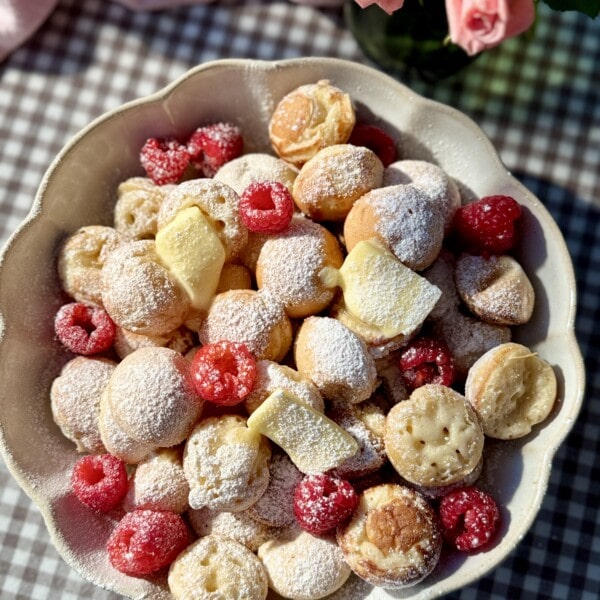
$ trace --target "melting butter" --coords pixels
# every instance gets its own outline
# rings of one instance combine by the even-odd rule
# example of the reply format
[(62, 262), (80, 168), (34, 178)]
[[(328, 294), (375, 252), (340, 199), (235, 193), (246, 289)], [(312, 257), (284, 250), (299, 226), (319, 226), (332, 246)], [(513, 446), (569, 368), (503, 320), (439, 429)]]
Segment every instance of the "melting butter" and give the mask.
[[(342, 288), (345, 307), (354, 317), (375, 328), (389, 339), (401, 334), (409, 335), (419, 327), (433, 308), (441, 295), (441, 291), (435, 286), (402, 263), (395, 255), (378, 243), (370, 240), (362, 240), (352, 249), (337, 272), (337, 284)], [(329, 281), (333, 277), (330, 270), (326, 275)]]
[(155, 242), (157, 253), (160, 259), (182, 286), (189, 296), (193, 307), (202, 311), (207, 310), (216, 292), (222, 268), (225, 261), (225, 250), (216, 232), (209, 221), (196, 205), (180, 210), (171, 221), (157, 233)]

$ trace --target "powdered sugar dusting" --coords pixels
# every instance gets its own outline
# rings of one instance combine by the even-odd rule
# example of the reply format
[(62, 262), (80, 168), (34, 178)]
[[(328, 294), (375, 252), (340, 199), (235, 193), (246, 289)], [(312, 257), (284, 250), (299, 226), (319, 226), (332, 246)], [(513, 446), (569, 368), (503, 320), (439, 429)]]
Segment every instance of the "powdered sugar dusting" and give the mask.
[(232, 539), (244, 545), (253, 552), (257, 551), (259, 546), (269, 540), (278, 536), (278, 530), (255, 520), (248, 511), (231, 512), (214, 510), (205, 507), (201, 509), (189, 509), (188, 516), (191, 524), (195, 532), (202, 537), (212, 534)]
[(168, 450), (162, 450), (157, 453), (154, 453), (138, 464), (134, 474), (130, 479), (127, 494), (123, 503), (124, 510), (129, 511), (137, 509), (164, 510), (181, 513), (187, 508), (187, 502), (189, 491), (189, 486), (185, 477), (182, 466), (177, 458), (176, 451)]
[(169, 348), (150, 347), (139, 349), (126, 357), (117, 367), (111, 377), (107, 390), (108, 397), (114, 418), (130, 436), (142, 442), (162, 446), (171, 446), (179, 443), (186, 438), (200, 414), (202, 403), (193, 388), (189, 374), (189, 364), (183, 356)]
[(219, 418), (210, 418), (201, 422), (190, 435), (186, 443), (183, 464), (184, 472), (190, 486), (189, 503), (191, 507), (197, 509), (207, 507), (216, 510), (244, 510), (254, 503), (264, 493), (269, 481), (268, 461), (270, 452), (267, 442), (262, 440), (259, 435), (245, 435), (247, 431), (244, 418), (231, 415)]
[(341, 550), (332, 536), (315, 536), (291, 526), (284, 535), (277, 540), (264, 543), (257, 553), (268, 573), (272, 589), (287, 598), (320, 598), (339, 589), (350, 575), (350, 567), (346, 564)]
[(335, 266), (341, 266), (342, 256), (340, 249), (334, 256), (327, 256), (326, 251), (325, 237), (329, 233), (321, 226), (303, 217), (295, 217), (285, 231), (266, 240), (259, 254), (257, 265), (257, 275), (260, 289), (267, 289), (282, 302), (290, 316), (304, 316), (318, 312), (327, 306), (334, 296), (334, 289), (325, 287), (319, 276), (323, 268), (333, 262)]
[(439, 208), (432, 203), (427, 195), (412, 185), (400, 185), (373, 190), (362, 200), (371, 205), (376, 216), (376, 229), (378, 233), (398, 259), (413, 270), (422, 270), (431, 264), (441, 250), (444, 234), (444, 217)]
[(251, 183), (263, 181), (276, 181), (286, 186), (291, 193), (294, 180), (298, 173), (298, 169), (282, 160), (268, 154), (256, 153), (250, 153), (230, 161), (220, 168), (215, 175), (214, 179), (230, 186), (240, 196)]
[(273, 455), (270, 465), (270, 471), (271, 479), (265, 492), (254, 505), (249, 508), (250, 514), (256, 519), (265, 524), (276, 527), (281, 527), (289, 525), (294, 522), (293, 501), (295, 487), (301, 480), (303, 476), (285, 453), (278, 453)]
[(277, 328), (282, 327), (286, 329), (290, 326), (281, 303), (267, 291), (241, 290), (231, 290), (217, 295), (213, 301), (206, 318), (201, 325), (198, 334), (202, 343), (206, 344), (223, 340), (244, 343), (256, 359), (274, 359), (271, 345)]
[(444, 229), (448, 233), (455, 212), (461, 204), (461, 199), (458, 187), (446, 172), (436, 165), (427, 161), (413, 160), (402, 160), (391, 164), (384, 170), (383, 179), (383, 186), (411, 184), (426, 193), (444, 217)]
[(105, 359), (79, 356), (68, 362), (63, 368), (59, 376), (53, 382), (50, 393), (51, 406), (54, 419), (61, 429), (63, 435), (75, 443), (79, 452), (99, 453), (105, 450), (99, 430), (100, 400), (103, 392), (116, 366), (115, 362)]
[(362, 340), (338, 320), (327, 317), (311, 317), (306, 320), (298, 335), (296, 349), (296, 361), (299, 370), (312, 380), (326, 399), (339, 397), (354, 403), (366, 400), (375, 389), (377, 376), (374, 361)]
[(283, 389), (304, 401), (318, 412), (324, 412), (324, 402), (319, 392), (312, 382), (291, 368), (272, 361), (261, 360), (256, 363), (256, 378), (254, 386), (245, 401), (246, 409), (251, 413), (273, 392), (279, 388)]

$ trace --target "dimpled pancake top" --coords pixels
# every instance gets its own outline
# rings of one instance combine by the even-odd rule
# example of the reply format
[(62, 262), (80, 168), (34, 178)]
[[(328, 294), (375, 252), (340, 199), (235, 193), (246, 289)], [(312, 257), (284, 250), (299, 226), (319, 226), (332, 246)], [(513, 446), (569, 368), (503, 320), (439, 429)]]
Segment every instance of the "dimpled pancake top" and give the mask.
[(234, 159), (224, 164), (215, 174), (214, 179), (228, 185), (240, 196), (251, 183), (265, 181), (276, 181), (284, 185), (291, 193), (294, 181), (298, 173), (298, 169), (285, 161), (268, 154), (260, 153), (249, 153)]
[(154, 242), (149, 240), (140, 240), (122, 244), (109, 254), (102, 270), (103, 278), (103, 291), (102, 298), (105, 309), (116, 324), (135, 333), (151, 335), (161, 335), (168, 334), (182, 324), (190, 309), (189, 301), (184, 291), (174, 278), (160, 263), (156, 254)]
[(123, 501), (123, 509), (128, 512), (139, 509), (162, 510), (183, 513), (188, 507), (189, 486), (184, 474), (179, 451), (175, 449), (166, 448), (157, 450), (138, 464), (133, 475), (129, 480), (127, 493)]
[(268, 360), (258, 360), (256, 366), (256, 377), (254, 385), (245, 400), (245, 407), (250, 415), (272, 393), (279, 388), (286, 390), (307, 403), (318, 412), (324, 412), (324, 403), (320, 393), (312, 382), (297, 371), (287, 366)]
[(247, 229), (242, 225), (239, 213), (239, 196), (231, 187), (213, 179), (202, 178), (182, 182), (167, 194), (161, 206), (158, 216), (158, 229), (165, 227), (175, 216), (181, 210), (195, 206), (199, 208), (217, 234), (225, 250), (227, 260), (234, 258), (242, 251), (247, 242)]
[(355, 201), (367, 192), (381, 185), (383, 174), (383, 165), (375, 153), (369, 149), (348, 144), (339, 144), (322, 150), (304, 165), (294, 183), (292, 195), (296, 204), (304, 214), (317, 221), (337, 221), (345, 218)]
[(526, 347), (516, 343), (508, 343), (499, 345), (485, 353), (470, 369), (465, 386), (465, 395), (477, 412), (482, 421), (486, 435), (500, 439), (514, 439), (527, 435), (535, 425), (545, 420), (553, 408), (557, 394), (557, 385), (556, 376), (551, 366)]
[(403, 264), (416, 271), (423, 270), (433, 262), (440, 252), (444, 236), (444, 216), (439, 206), (435, 205), (425, 193), (412, 185), (398, 185), (375, 189), (367, 193), (355, 202), (344, 223), (344, 237), (347, 248), (350, 252), (361, 240), (377, 240), (392, 252)]
[(201, 537), (212, 535), (228, 538), (240, 543), (253, 552), (257, 551), (260, 545), (278, 536), (279, 530), (259, 522), (252, 517), (248, 510), (235, 512), (212, 510), (205, 507), (201, 509), (189, 509), (188, 516), (193, 529)]
[(341, 398), (351, 403), (361, 402), (369, 398), (377, 385), (377, 375), (374, 361), (365, 344), (360, 338), (338, 320), (327, 317), (308, 317), (303, 323), (297, 335), (294, 351), (298, 371), (311, 380), (319, 390), (325, 399)]
[(426, 193), (444, 216), (444, 225), (445, 233), (449, 232), (454, 214), (461, 204), (461, 197), (457, 186), (453, 179), (435, 164), (426, 161), (416, 160), (400, 160), (389, 165), (385, 168), (383, 176), (383, 186), (411, 184)]
[(223, 600), (264, 600), (268, 592), (268, 586), (266, 572), (258, 558), (245, 546), (233, 540), (215, 535), (209, 535), (198, 540), (181, 553), (170, 566), (168, 577), (169, 588), (175, 600), (202, 600), (212, 598)]
[(315, 314), (326, 308), (333, 298), (336, 289), (328, 287), (319, 275), (325, 267), (339, 268), (343, 262), (343, 255), (337, 239), (323, 226), (301, 217), (294, 217), (289, 225), (283, 232), (273, 235), (266, 240), (261, 249), (256, 266), (256, 278), (259, 289), (266, 289), (284, 305), (287, 314), (292, 318), (300, 318)]
[(102, 306), (102, 269), (107, 256), (113, 250), (120, 244), (123, 238), (116, 230), (110, 227), (93, 225), (80, 228), (66, 239), (59, 251), (58, 262), (58, 272), (63, 290), (77, 301)]
[(278, 539), (266, 542), (258, 549), (258, 556), (267, 571), (270, 588), (285, 598), (292, 598), (296, 600), (316, 600), (324, 597), (340, 588), (349, 577), (351, 570), (345, 561), (341, 550), (332, 537), (327, 535), (315, 536), (292, 525)]
[(535, 294), (532, 284), (519, 263), (513, 258), (507, 255), (486, 258), (464, 254), (457, 261), (455, 273), (455, 282), (460, 296), (470, 310), (485, 322), (512, 326), (526, 323), (532, 315), (535, 302)]
[(121, 361), (113, 372), (106, 390), (113, 417), (128, 435), (141, 442), (158, 446), (174, 446), (185, 439), (200, 416), (202, 401), (195, 392), (189, 371), (189, 362), (180, 354), (171, 349), (159, 347), (160, 348), (140, 348)]
[(117, 192), (117, 200), (114, 211), (114, 228), (127, 239), (153, 239), (157, 231), (157, 218), (160, 207), (167, 193), (173, 189), (175, 185), (165, 185), (159, 186), (153, 183), (151, 179), (143, 177), (133, 177), (126, 180), (119, 185)]
[(200, 325), (198, 332), (201, 343), (206, 344), (224, 340), (244, 343), (257, 360), (264, 359), (278, 361), (284, 357), (290, 347), (292, 339), (291, 325), (280, 301), (266, 290), (231, 290), (215, 296), (207, 315)]
[(53, 381), (50, 392), (51, 407), (54, 420), (60, 428), (63, 435), (75, 443), (79, 452), (100, 453), (105, 451), (101, 438), (99, 427), (100, 401), (102, 394), (116, 365), (114, 361), (101, 358), (79, 356), (66, 363), (58, 377)]
[(310, 159), (320, 150), (326, 147), (347, 142), (354, 127), (356, 119), (350, 96), (331, 84), (326, 80), (321, 80), (316, 83), (303, 85), (291, 91), (280, 100), (271, 117), (269, 125), (269, 136), (275, 152), (287, 162), (300, 166)]
[(418, 492), (407, 487), (390, 484), (384, 484), (367, 489), (360, 496), (359, 506), (348, 523), (337, 528), (337, 539), (346, 560), (355, 573), (373, 585), (395, 589), (414, 585), (426, 577), (435, 567), (440, 557), (442, 546), (442, 535), (435, 512)]
[(384, 441), (387, 455), (395, 470), (405, 479), (414, 484), (424, 486), (438, 486), (449, 485), (461, 480), (476, 468), (482, 456), (484, 444), (484, 433), (476, 413), (463, 396), (449, 387), (436, 384), (427, 384), (414, 390), (409, 399), (393, 406), (386, 418)]
[(183, 461), (184, 472), (190, 486), (189, 505), (195, 509), (206, 507), (217, 510), (241, 511), (252, 505), (264, 493), (269, 481), (269, 473), (268, 462), (271, 456), (270, 445), (267, 439), (246, 427), (246, 419), (237, 415), (226, 415), (218, 417), (212, 417), (202, 420), (194, 429), (186, 442)]

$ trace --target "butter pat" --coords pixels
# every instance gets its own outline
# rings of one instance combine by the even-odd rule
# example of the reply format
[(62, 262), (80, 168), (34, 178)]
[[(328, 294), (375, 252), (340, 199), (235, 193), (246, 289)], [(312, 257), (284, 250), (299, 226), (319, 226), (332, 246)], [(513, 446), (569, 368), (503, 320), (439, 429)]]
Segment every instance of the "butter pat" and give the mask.
[(180, 283), (189, 296), (193, 307), (203, 311), (207, 309), (216, 292), (222, 268), (225, 261), (225, 250), (216, 232), (197, 206), (192, 206), (181, 210), (167, 225), (158, 231), (155, 242), (158, 257)]
[(379, 331), (389, 339), (401, 334), (409, 335), (419, 327), (433, 308), (441, 295), (441, 290), (403, 264), (387, 249), (375, 242), (368, 240), (363, 240), (357, 244), (348, 255), (338, 273), (338, 284), (342, 288), (345, 307), (354, 316)]
[(355, 455), (359, 449), (357, 441), (347, 432), (333, 421), (314, 409), (291, 393), (279, 388), (272, 393), (252, 414), (247, 421), (248, 428), (264, 435), (281, 447), (287, 454), (299, 471), (305, 474), (314, 474), (324, 472), (339, 466), (347, 459)]

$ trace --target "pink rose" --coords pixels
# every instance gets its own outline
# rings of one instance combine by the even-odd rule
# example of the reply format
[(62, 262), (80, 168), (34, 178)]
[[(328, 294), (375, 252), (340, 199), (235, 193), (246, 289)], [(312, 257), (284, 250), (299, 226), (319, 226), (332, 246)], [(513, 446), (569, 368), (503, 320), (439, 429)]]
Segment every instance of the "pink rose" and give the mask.
[(533, 23), (535, 19), (535, 11), (534, 0), (445, 0), (451, 41), (460, 46), (470, 55), (477, 54), (485, 49), (499, 45), (503, 40), (517, 35), (527, 30)]
[(389, 14), (391, 14), (402, 7), (404, 3), (404, 0), (355, 0), (361, 8), (365, 8), (373, 4), (377, 4), (385, 11)]

